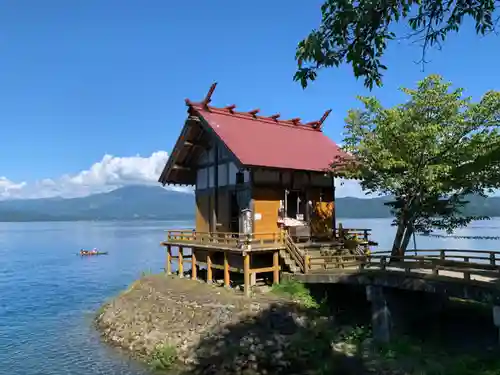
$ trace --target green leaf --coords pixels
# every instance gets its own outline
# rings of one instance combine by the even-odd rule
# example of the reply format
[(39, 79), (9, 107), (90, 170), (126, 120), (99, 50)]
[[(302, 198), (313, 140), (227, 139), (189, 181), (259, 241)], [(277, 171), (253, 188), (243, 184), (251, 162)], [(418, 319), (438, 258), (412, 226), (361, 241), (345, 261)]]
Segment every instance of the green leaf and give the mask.
[[(388, 69), (381, 61), (387, 47), (387, 41), (397, 39), (397, 34), (391, 30), (394, 24), (406, 20), (410, 28), (416, 32), (412, 39), (418, 38), (423, 46), (423, 56), (427, 49), (439, 43), (444, 42), (449, 32), (458, 32), (466, 16), (474, 20), (476, 33), (483, 35), (494, 30), (493, 14), (500, 3), (498, 0), (473, 1), (428, 0), (397, 0), (389, 2), (385, 0), (360, 0), (355, 2), (344, 0), (326, 0), (321, 7), (322, 21), (318, 28), (314, 30), (297, 46), (296, 55), (299, 70), (306, 66), (316, 74), (301, 75), (300, 83), (305, 89), (309, 81), (315, 80), (317, 71), (346, 63), (351, 64), (355, 78), (363, 78), (366, 87), (372, 89), (374, 85), (381, 86), (383, 77), (381, 71)], [(399, 35), (404, 37), (409, 35)]]
[[(375, 97), (359, 97), (363, 109), (349, 111), (345, 123), (343, 148), (353, 156), (348, 159), (336, 160), (332, 167), (345, 178), (359, 178), (364, 192), (389, 195), (395, 199), (389, 204), (395, 217), (395, 223), (408, 233), (416, 231), (428, 233), (436, 228), (451, 231), (479, 218), (463, 216), (461, 212), (468, 196), (472, 194), (485, 195), (492, 189), (500, 188), (500, 92), (488, 91), (478, 103), (472, 103), (470, 98), (463, 97), (463, 89), (451, 89), (451, 83), (444, 82), (440, 76), (432, 75), (418, 83), (416, 89), (401, 88), (409, 97), (405, 103), (385, 109)], [(401, 248), (400, 240), (396, 245)]]

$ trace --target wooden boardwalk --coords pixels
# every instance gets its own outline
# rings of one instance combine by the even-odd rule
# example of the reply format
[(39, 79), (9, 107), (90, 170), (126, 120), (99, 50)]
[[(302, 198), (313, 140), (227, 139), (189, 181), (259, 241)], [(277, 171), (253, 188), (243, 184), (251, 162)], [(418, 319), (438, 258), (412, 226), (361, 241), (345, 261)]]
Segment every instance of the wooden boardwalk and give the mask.
[[(294, 242), (286, 232), (237, 235), (230, 233), (207, 233), (188, 230), (167, 231), (167, 239), (161, 244), (167, 248), (166, 272), (172, 272), (172, 260), (177, 260), (179, 273), (183, 272), (185, 262), (189, 262), (193, 271), (191, 277), (196, 278), (196, 268), (200, 266), (207, 268), (209, 282), (212, 278), (212, 270), (223, 270), (225, 286), (229, 286), (231, 282), (230, 272), (244, 273), (245, 290), (249, 291), (259, 274), (273, 273), (273, 282), (279, 282), (280, 277), (294, 278), (308, 283), (354, 283), (368, 285), (382, 285), (403, 289), (437, 292), (459, 297), (480, 300), (496, 300), (500, 305), (500, 252), (488, 250), (434, 249), (410, 250), (404, 256), (392, 257), (389, 251), (376, 251), (366, 254), (362, 254), (367, 248), (367, 241), (362, 236), (361, 247), (355, 250), (356, 254), (339, 255), (338, 242), (324, 243), (319, 246)], [(182, 253), (185, 248), (195, 250), (189, 254)], [(173, 246), (179, 249), (177, 256), (172, 253)], [(354, 233), (361, 231), (357, 229), (345, 229)]]
[(308, 273), (313, 272), (323, 273), (328, 272), (339, 272), (362, 270), (376, 270), (388, 272), (401, 272), (408, 274), (440, 276), (456, 278), (468, 281), (473, 280), (487, 282), (494, 282), (500, 278), (500, 252), (484, 250), (439, 249), (439, 250), (424, 249), (422, 250), (413, 250), (404, 256), (392, 257), (388, 251), (377, 251), (367, 255), (337, 256), (310, 256), (309, 261)]
[(308, 272), (300, 274), (287, 275), (286, 277), (309, 283), (321, 283), (334, 284), (338, 283), (381, 286), (405, 290), (431, 292), (453, 297), (500, 305), (500, 252), (485, 250), (472, 250), (448, 249), (446, 250), (418, 250), (402, 257), (396, 257), (391, 260), (390, 253), (386, 251), (379, 251), (367, 256), (351, 256), (311, 257)]

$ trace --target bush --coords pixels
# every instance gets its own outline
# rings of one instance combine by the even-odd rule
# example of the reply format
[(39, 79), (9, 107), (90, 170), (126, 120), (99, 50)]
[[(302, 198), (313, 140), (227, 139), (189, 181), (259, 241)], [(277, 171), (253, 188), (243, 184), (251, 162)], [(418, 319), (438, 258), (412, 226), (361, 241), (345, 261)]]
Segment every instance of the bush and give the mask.
[(149, 363), (151, 368), (154, 370), (164, 370), (171, 369), (174, 365), (177, 360), (177, 352), (175, 346), (164, 344), (157, 347), (155, 351), (152, 355)]
[(297, 281), (291, 280), (284, 280), (279, 284), (274, 284), (271, 291), (279, 295), (284, 295), (298, 302), (302, 305), (307, 308), (317, 309), (320, 308), (320, 304), (311, 296), (310, 292), (303, 283)]

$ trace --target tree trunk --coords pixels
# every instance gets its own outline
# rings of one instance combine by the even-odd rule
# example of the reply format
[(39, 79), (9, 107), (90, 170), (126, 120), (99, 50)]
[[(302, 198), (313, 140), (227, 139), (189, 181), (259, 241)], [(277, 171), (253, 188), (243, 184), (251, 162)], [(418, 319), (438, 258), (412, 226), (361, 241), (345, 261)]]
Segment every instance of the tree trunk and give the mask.
[(407, 226), (400, 248), (401, 256), (404, 256), (412, 236), (414, 232), (413, 227), (413, 225), (408, 225), (410, 226)]
[(403, 219), (400, 219), (397, 229), (391, 252), (391, 261), (396, 260), (394, 257), (401, 255), (400, 252), (401, 247), (405, 232), (406, 228), (406, 226)]

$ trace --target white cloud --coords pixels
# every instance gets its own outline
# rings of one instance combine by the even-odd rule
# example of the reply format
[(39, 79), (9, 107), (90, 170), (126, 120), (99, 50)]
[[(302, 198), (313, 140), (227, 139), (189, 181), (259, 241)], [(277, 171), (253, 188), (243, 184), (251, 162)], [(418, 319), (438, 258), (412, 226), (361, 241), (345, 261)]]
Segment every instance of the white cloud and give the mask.
[[(101, 161), (94, 164), (88, 169), (73, 175), (64, 175), (56, 179), (43, 179), (32, 183), (12, 181), (6, 177), (0, 177), (0, 200), (21, 198), (73, 197), (84, 196), (95, 193), (111, 191), (117, 188), (129, 185), (154, 185), (159, 186), (158, 179), (168, 158), (168, 153), (164, 151), (153, 152), (149, 157), (134, 156), (130, 157), (118, 157), (105, 154)], [(357, 197), (367, 197), (360, 188), (359, 183), (353, 180), (336, 180), (336, 197), (350, 196)], [(191, 190), (189, 187), (168, 187), (168, 189), (183, 191)]]
[[(62, 197), (75, 197), (113, 190), (117, 188), (129, 185), (159, 185), (158, 180), (168, 158), (167, 151), (156, 151), (148, 157), (135, 156), (129, 157), (118, 157), (105, 154), (101, 161), (94, 164), (87, 170), (82, 171), (75, 175), (64, 175), (56, 179), (45, 179), (32, 183), (21, 182), (17, 183), (12, 181), (5, 177), (0, 177), (0, 199), (31, 198)], [(183, 187), (167, 187), (172, 190), (186, 191), (190, 189)]]
[(0, 176), (0, 199), (5, 199), (17, 194), (20, 191), (26, 186), (26, 183), (24, 182), (19, 183), (15, 183), (5, 177)]

